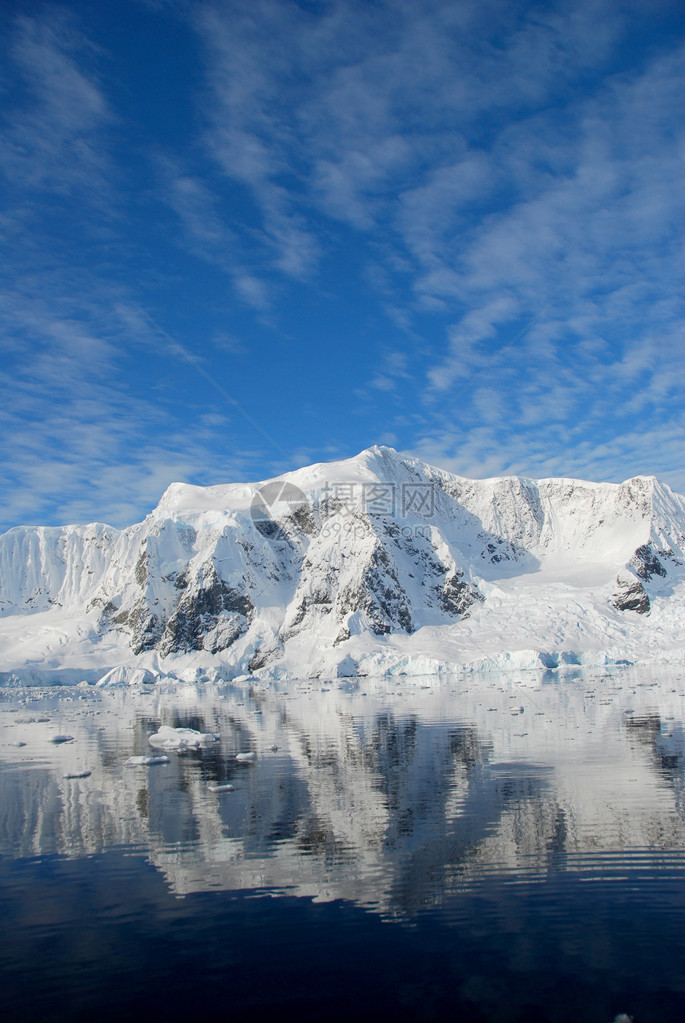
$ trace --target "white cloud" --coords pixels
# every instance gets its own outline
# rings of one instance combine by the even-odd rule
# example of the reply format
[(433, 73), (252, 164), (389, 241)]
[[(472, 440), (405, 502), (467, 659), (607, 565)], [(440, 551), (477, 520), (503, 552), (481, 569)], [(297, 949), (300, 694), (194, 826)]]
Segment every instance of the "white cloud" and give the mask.
[[(147, 322), (133, 308), (113, 303), (113, 296), (100, 293), (96, 307), (78, 295), (70, 316), (64, 315), (65, 295), (53, 283), (49, 291), (44, 284), (23, 296), (4, 296), (2, 334), (23, 341), (10, 352), (0, 373), (0, 388), (5, 396), (0, 409), (0, 431), (11, 440), (0, 457), (1, 529), (18, 522), (103, 520), (121, 526), (141, 518), (141, 509), (153, 508), (167, 484), (179, 479), (208, 483), (244, 476), (245, 457), (233, 451), (216, 458), (217, 426), (227, 439), (236, 428), (236, 412), (210, 392), (198, 409), (187, 403), (182, 416), (153, 389), (165, 386), (165, 361), (178, 359), (176, 351), (154, 336)], [(143, 366), (152, 358), (156, 373), (149, 383)]]
[[(405, 213), (399, 224), (420, 269), (418, 292), (472, 306), (450, 329), (447, 354), (426, 368), (428, 407), (441, 407), (445, 391), (467, 389), (463, 400), (430, 428), (430, 439), (422, 437), (419, 448), (449, 452), (451, 427), (470, 470), (462, 463), (459, 471), (510, 471), (514, 465), (533, 474), (571, 470), (587, 476), (647, 471), (665, 473), (682, 486), (678, 448), (685, 442), (679, 413), (685, 360), (676, 270), (680, 254), (673, 200), (680, 190), (675, 54), (649, 63), (638, 73), (609, 79), (595, 97), (575, 100), (575, 112), (567, 111), (562, 140), (550, 113), (541, 147), (548, 168), (565, 164), (564, 171), (541, 176), (525, 121), (505, 130), (493, 144), (492, 158), (504, 175), (509, 167), (521, 197), (451, 238), (429, 216), (415, 224)], [(508, 410), (510, 430), (464, 437), (464, 403), (486, 424), (497, 421), (499, 406)], [(516, 324), (551, 302), (538, 323), (509, 352), (505, 349)], [(443, 186), (435, 177), (425, 185), (422, 207), (439, 206)], [(491, 351), (503, 351), (502, 360), (480, 380), (479, 371)], [(631, 416), (643, 420), (643, 435), (632, 429)], [(566, 433), (554, 435), (553, 423), (563, 424)], [(593, 438), (589, 445), (573, 441), (580, 436)], [(575, 128), (568, 138), (571, 112)]]
[(375, 389), (388, 392), (395, 391), (399, 380), (409, 378), (408, 364), (409, 360), (408, 354), (404, 351), (393, 350), (383, 352), (380, 362), (379, 371), (370, 382), (370, 386)]
[(517, 429), (514, 425), (504, 430), (489, 425), (477, 426), (464, 422), (436, 433), (408, 450), (426, 461), (467, 477), (482, 478), (512, 474), (538, 478), (560, 476), (617, 482), (639, 474), (655, 475), (671, 485), (678, 493), (685, 493), (685, 470), (682, 466), (683, 437), (685, 432), (685, 417), (681, 416), (670, 424), (653, 426), (649, 419), (635, 418), (632, 429), (613, 434), (605, 433), (601, 440), (593, 438), (575, 443), (563, 429), (559, 437), (542, 437), (538, 430)]
[(245, 10), (238, 5), (225, 14), (220, 8), (203, 7), (197, 16), (197, 26), (210, 54), (209, 77), (214, 96), (214, 106), (208, 138), (209, 149), (227, 177), (246, 186), (262, 215), (265, 245), (270, 248), (273, 265), (286, 275), (305, 279), (318, 259), (318, 242), (295, 209), (281, 176), (292, 172), (290, 148), (295, 140), (286, 118), (279, 117), (281, 100), (279, 74), (288, 73), (283, 38), (292, 32), (296, 12), (288, 6), (258, 3)]
[(221, 261), (225, 258), (225, 250), (231, 242), (231, 235), (222, 218), (216, 213), (215, 200), (204, 181), (189, 174), (184, 173), (168, 159), (160, 159), (159, 163), (162, 174), (163, 186), (162, 197), (177, 215), (184, 229), (184, 241), (192, 240), (196, 242), (202, 255), (210, 254), (210, 258)]
[(244, 300), (258, 310), (264, 310), (268, 308), (270, 304), (270, 299), (268, 289), (265, 282), (249, 274), (245, 274), (237, 276), (234, 283), (238, 292)]
[(27, 92), (24, 101), (6, 108), (6, 127), (0, 147), (0, 167), (13, 183), (24, 187), (72, 190), (85, 187), (89, 192), (101, 186), (110, 164), (103, 143), (102, 129), (111, 124), (113, 115), (97, 80), (96, 63), (97, 51), (76, 28), (66, 13), (55, 8), (41, 19), (21, 15), (15, 19), (4, 77), (9, 80), (10, 90), (15, 83), (8, 77), (13, 66)]

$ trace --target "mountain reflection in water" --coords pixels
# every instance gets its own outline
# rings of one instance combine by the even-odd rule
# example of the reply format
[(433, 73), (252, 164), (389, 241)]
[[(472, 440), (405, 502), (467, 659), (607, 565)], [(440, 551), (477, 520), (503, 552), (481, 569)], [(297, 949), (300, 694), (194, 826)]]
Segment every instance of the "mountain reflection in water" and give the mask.
[[(512, 884), (531, 883), (565, 872), (584, 881), (629, 869), (651, 872), (678, 860), (685, 845), (683, 728), (685, 684), (677, 675), (658, 681), (626, 668), (623, 672), (562, 678), (496, 676), (425, 682), (304, 682), (274, 689), (262, 684), (99, 691), (91, 688), (1, 691), (0, 855), (14, 859), (58, 854), (72, 859), (119, 849), (144, 852), (176, 895), (212, 890), (268, 890), (327, 901), (341, 899), (378, 912), (385, 918), (411, 920), (420, 912), (449, 903), (458, 915), (458, 893), (478, 890), (486, 901), (493, 876)], [(198, 749), (168, 752), (169, 764), (129, 767), (128, 757), (161, 753), (147, 741), (163, 724), (221, 736)], [(238, 762), (235, 755), (251, 750), (258, 754), (253, 762)], [(73, 741), (54, 745), (56, 734), (73, 736)], [(88, 770), (88, 778), (66, 778)]]

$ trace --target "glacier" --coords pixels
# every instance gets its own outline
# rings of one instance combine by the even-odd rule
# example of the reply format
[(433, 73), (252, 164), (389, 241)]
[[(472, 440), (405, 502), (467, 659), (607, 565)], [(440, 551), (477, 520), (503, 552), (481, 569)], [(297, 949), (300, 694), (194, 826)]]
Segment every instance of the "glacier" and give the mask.
[(562, 478), (533, 480), (515, 476), (476, 480), (462, 477), (376, 445), (347, 460), (312, 465), (266, 481), (203, 487), (173, 483), (144, 521), (120, 530), (103, 524), (14, 527), (0, 537), (0, 682), (80, 681), (142, 685), (164, 678), (192, 681), (249, 677), (271, 679), (401, 675), (409, 677), (507, 668), (555, 670), (567, 665), (682, 664), (685, 651), (685, 499), (652, 476), (638, 476), (618, 485)]

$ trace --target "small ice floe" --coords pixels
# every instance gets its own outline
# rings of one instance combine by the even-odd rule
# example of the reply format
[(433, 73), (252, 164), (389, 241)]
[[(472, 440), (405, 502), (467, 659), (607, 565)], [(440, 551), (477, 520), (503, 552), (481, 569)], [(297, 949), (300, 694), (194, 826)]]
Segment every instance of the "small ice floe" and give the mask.
[(80, 779), (90, 777), (92, 772), (89, 770), (84, 770), (79, 772), (67, 772), (64, 776), (65, 779)]
[(248, 752), (244, 752), (237, 754), (235, 758), (237, 762), (244, 763), (253, 763), (256, 759), (257, 755), (253, 750)]
[(65, 734), (59, 734), (53, 736), (50, 741), (54, 744), (60, 744), (69, 742), (73, 741), (74, 736)]
[(148, 737), (148, 741), (152, 747), (178, 751), (186, 749), (196, 749), (219, 741), (220, 736), (213, 733), (203, 733), (190, 728), (175, 728), (168, 726), (161, 726), (158, 732)]
[(230, 784), (219, 784), (217, 785), (209, 785), (208, 788), (210, 792), (219, 793), (235, 791), (235, 787)]
[(144, 766), (151, 766), (171, 763), (170, 762), (170, 758), (165, 755), (161, 755), (157, 756), (135, 756), (128, 758), (125, 765), (129, 767)]

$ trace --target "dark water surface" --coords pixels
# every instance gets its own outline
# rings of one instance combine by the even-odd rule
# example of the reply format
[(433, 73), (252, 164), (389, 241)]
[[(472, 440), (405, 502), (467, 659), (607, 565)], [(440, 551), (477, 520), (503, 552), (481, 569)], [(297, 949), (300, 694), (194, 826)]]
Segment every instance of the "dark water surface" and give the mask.
[[(677, 673), (652, 677), (626, 671), (573, 677), (502, 676), (434, 683), (305, 683), (275, 690), (260, 684), (100, 691), (90, 688), (0, 691), (0, 1010), (3, 1020), (24, 1021), (222, 1018), (373, 1019), (611, 1023), (623, 1011), (640, 1023), (685, 1021), (685, 678)], [(161, 750), (148, 739), (163, 725), (217, 734), (198, 749)], [(167, 755), (167, 764), (127, 767), (129, 756)], [(252, 763), (234, 759), (249, 750), (257, 754)]]

